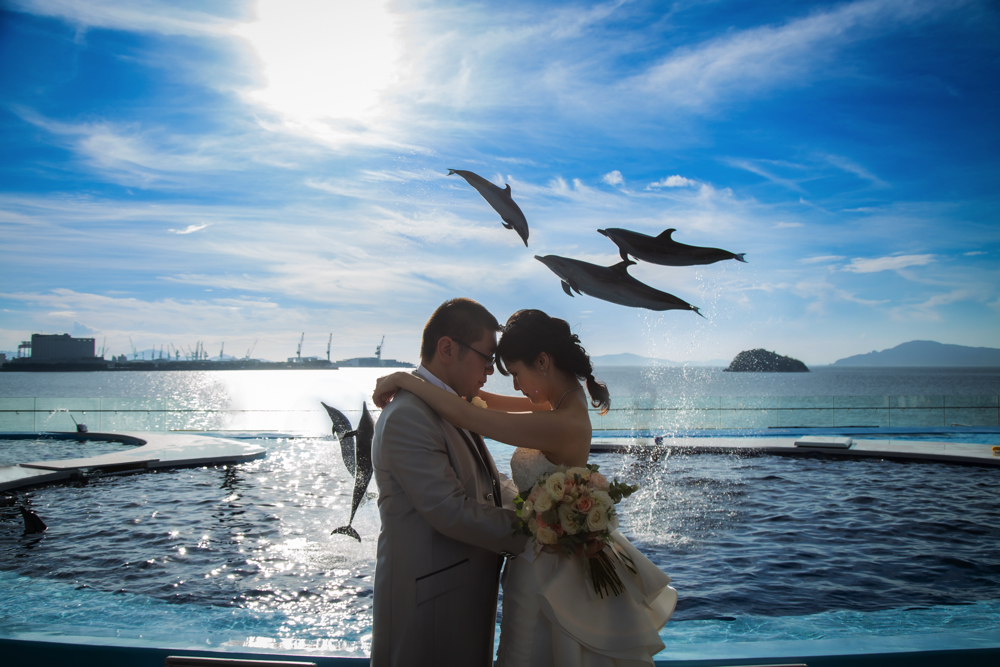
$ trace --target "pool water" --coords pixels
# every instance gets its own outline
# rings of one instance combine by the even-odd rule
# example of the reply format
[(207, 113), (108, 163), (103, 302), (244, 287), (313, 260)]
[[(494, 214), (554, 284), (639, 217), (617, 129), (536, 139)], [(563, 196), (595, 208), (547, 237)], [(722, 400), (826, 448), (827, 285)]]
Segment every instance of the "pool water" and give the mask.
[[(329, 533), (349, 516), (352, 482), (339, 457), (339, 446), (332, 438), (258, 439), (270, 451), (266, 459), (235, 465), (108, 476), (0, 495), (0, 635), (54, 633), (87, 636), (156, 637), (172, 646), (231, 644), (360, 655), (369, 651), (372, 584), (378, 517), (374, 502), (363, 505), (354, 521), (363, 543)], [(777, 641), (996, 629), (1000, 619), (1000, 492), (995, 470), (951, 465), (709, 454), (672, 455), (654, 464), (608, 453), (593, 457), (610, 476), (639, 482), (643, 488), (620, 506), (622, 532), (672, 577), (680, 595), (677, 612), (661, 634), (668, 647), (702, 643)], [(50, 526), (44, 535), (23, 535), (17, 504), (29, 504)], [(500, 468), (509, 470), (510, 448), (490, 443)]]

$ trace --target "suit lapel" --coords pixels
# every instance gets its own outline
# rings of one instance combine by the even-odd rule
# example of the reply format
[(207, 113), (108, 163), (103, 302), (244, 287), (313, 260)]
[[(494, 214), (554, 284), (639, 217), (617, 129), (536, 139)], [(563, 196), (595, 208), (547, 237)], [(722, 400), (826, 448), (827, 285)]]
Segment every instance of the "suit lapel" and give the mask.
[(484, 441), (482, 436), (470, 432), (471, 436), (466, 434), (465, 430), (455, 427), (471, 450), (474, 451), (480, 462), (484, 471), (490, 479), (493, 490), (493, 497), (494, 503), (498, 506), (502, 506), (502, 494), (498, 480), (498, 472), (492, 463), (492, 459), (488, 456)]

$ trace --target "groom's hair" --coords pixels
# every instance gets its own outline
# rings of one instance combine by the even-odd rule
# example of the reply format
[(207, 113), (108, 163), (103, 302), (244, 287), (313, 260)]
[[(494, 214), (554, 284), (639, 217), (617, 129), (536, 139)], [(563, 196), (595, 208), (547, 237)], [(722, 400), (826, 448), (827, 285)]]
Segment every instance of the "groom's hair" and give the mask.
[[(445, 302), (438, 307), (427, 322), (423, 331), (420, 355), (422, 363), (429, 363), (435, 356), (438, 342), (441, 337), (448, 336), (467, 345), (479, 341), (487, 331), (494, 332), (500, 331), (501, 327), (497, 320), (487, 309), (477, 302), (468, 298), (455, 298)], [(464, 350), (460, 354), (464, 355), (468, 351)]]

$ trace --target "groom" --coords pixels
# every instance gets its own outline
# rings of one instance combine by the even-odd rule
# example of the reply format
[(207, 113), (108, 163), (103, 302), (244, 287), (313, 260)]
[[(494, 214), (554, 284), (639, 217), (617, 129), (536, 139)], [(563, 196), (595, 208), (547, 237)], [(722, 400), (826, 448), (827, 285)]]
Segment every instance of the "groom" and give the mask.
[[(524, 536), (511, 536), (514, 487), (498, 470), (480, 435), (452, 426), (412, 393), (400, 390), (382, 413), (376, 425), (372, 453), (381, 522), (376, 561), (371, 665), (492, 666), (499, 578), (504, 555), (521, 553), (527, 540)], [(424, 326), (418, 374), (429, 382), (467, 398), (474, 397), (492, 372), (499, 323), (482, 305), (470, 299), (458, 298), (442, 303)]]

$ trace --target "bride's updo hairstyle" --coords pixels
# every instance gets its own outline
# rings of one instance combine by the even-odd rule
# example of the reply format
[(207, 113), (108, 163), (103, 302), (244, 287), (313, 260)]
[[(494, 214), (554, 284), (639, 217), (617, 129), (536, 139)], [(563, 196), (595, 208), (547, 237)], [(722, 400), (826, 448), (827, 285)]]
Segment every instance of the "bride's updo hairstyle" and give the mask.
[(593, 374), (593, 366), (577, 335), (571, 332), (569, 324), (564, 320), (551, 317), (542, 311), (534, 309), (525, 309), (512, 314), (503, 329), (496, 352), (496, 368), (505, 376), (510, 375), (503, 363), (521, 362), (531, 367), (542, 352), (547, 353), (557, 368), (578, 378), (586, 381), (586, 385), (593, 407), (599, 408), (602, 415), (607, 413), (610, 406), (610, 394), (605, 384), (596, 380)]

